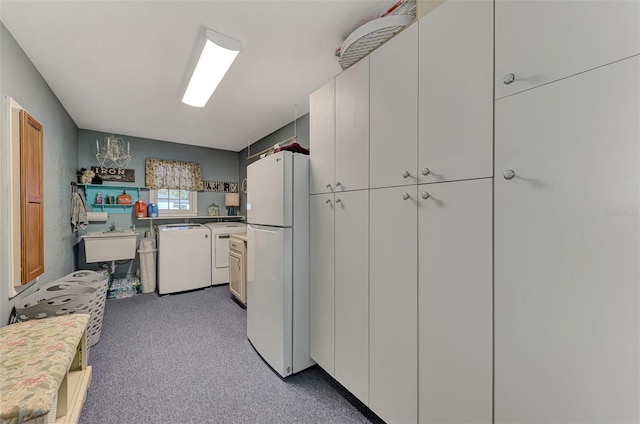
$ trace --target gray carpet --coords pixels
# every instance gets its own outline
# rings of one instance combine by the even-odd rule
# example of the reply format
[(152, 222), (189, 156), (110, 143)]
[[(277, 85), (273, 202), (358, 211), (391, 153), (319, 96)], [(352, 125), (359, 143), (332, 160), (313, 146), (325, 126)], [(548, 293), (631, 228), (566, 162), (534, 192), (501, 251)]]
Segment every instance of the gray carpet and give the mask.
[(246, 312), (230, 298), (228, 286), (224, 285), (185, 293), (161, 297), (156, 294), (145, 294), (127, 299), (107, 300), (100, 342), (90, 349), (89, 362), (93, 367), (93, 377), (80, 420), (80, 424), (167, 423), (366, 423), (371, 422), (336, 390), (334, 381), (316, 366), (283, 380), (259, 357), (246, 338)]

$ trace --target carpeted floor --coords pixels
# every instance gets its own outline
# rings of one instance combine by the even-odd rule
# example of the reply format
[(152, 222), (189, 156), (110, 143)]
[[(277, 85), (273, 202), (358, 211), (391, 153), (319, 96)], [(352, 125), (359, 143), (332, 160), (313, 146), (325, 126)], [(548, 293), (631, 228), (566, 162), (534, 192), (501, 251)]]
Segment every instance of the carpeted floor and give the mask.
[(371, 422), (336, 390), (334, 381), (316, 366), (283, 380), (265, 364), (246, 339), (246, 312), (230, 298), (228, 286), (224, 285), (185, 293), (161, 297), (156, 294), (143, 294), (132, 298), (107, 300), (100, 342), (90, 349), (89, 362), (93, 367), (93, 377), (80, 420), (81, 424), (130, 424), (253, 423), (366, 423)]

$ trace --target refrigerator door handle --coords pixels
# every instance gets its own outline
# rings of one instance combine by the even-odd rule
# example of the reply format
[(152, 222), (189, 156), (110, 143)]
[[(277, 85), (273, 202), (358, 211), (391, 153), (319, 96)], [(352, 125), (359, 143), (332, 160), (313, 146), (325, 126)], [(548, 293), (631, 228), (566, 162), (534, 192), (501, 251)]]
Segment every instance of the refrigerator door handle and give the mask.
[(286, 228), (290, 228), (288, 227), (267, 227), (256, 225), (249, 224), (246, 226), (252, 230), (260, 232), (275, 233), (281, 231)]

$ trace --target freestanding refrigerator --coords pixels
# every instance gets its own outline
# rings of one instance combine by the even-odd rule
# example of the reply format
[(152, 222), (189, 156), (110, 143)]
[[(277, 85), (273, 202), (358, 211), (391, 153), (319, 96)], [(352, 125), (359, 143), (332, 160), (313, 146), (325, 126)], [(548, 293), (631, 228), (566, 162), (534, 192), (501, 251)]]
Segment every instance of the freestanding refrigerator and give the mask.
[(250, 303), (247, 307), (247, 335), (254, 348), (273, 369), (283, 377), (296, 373), (314, 364), (309, 354), (309, 156), (285, 151), (280, 151), (250, 164), (247, 169), (247, 221), (248, 253), (247, 290)]

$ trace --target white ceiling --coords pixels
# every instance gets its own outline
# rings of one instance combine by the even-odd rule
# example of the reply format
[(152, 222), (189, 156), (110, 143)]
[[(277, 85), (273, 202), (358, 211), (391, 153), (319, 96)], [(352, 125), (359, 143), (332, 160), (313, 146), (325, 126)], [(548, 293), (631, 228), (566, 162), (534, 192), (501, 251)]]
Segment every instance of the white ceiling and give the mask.
[[(334, 52), (352, 31), (390, 8), (398, 0), (283, 0), (137, 1), (22, 1), (0, 0), (0, 18), (60, 100), (79, 128), (215, 148), (238, 151), (293, 120), (295, 104), (300, 116), (308, 112), (308, 95), (341, 71)], [(180, 100), (206, 26), (243, 42), (244, 48), (205, 108), (194, 108), (183, 104)]]

